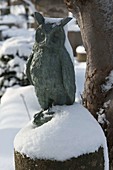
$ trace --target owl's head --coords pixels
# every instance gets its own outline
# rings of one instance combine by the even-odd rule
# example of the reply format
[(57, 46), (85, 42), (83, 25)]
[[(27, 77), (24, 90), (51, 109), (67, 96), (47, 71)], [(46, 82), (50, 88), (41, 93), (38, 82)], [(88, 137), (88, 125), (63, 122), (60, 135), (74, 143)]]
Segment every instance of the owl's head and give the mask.
[(46, 23), (45, 19), (40, 13), (36, 12), (35, 12), (34, 16), (36, 20), (36, 21), (38, 24), (39, 25), (36, 31), (35, 40), (38, 45), (41, 46), (51, 47), (51, 45), (54, 49), (54, 47), (57, 48), (62, 47), (60, 46), (64, 45), (65, 39), (65, 35), (63, 27), (73, 18), (68, 17), (64, 19), (60, 20), (61, 21), (56, 23), (54, 22), (51, 23), (49, 22)]

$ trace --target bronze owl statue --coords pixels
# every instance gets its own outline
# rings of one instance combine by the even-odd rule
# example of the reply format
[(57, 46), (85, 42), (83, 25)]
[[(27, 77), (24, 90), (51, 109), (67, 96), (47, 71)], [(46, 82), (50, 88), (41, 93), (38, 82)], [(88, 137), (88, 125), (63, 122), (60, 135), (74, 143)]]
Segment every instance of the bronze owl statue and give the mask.
[(26, 69), (26, 73), (29, 80), (34, 86), (35, 88), (36, 95), (40, 104), (42, 109), (45, 110), (49, 109), (53, 105), (70, 105), (74, 103), (75, 99), (76, 86), (75, 85), (75, 77), (74, 66), (71, 59), (69, 54), (66, 49), (64, 45), (65, 41), (65, 34), (64, 29), (63, 27), (72, 19), (67, 17), (68, 18), (64, 19), (57, 23), (46, 23), (45, 18), (39, 13), (35, 12), (34, 16), (39, 25), (36, 31), (35, 37), (35, 41), (32, 52), (27, 62)]

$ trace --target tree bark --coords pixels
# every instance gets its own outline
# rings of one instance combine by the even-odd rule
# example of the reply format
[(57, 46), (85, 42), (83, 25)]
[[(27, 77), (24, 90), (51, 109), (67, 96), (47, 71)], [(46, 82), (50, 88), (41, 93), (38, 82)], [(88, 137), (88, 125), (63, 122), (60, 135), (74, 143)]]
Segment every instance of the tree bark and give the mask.
[[(108, 133), (106, 133), (108, 141), (109, 150), (110, 156), (110, 162), (113, 167), (113, 88), (113, 84), (110, 80), (109, 78), (110, 74), (113, 69), (113, 0), (67, 0), (67, 4), (70, 10), (71, 8), (72, 12), (74, 12), (78, 21), (81, 31), (82, 38), (83, 40), (84, 46), (87, 52), (87, 58), (86, 79), (84, 89), (83, 97), (85, 106), (92, 114), (97, 120), (99, 115), (101, 118), (103, 114), (104, 116), (104, 130)], [(106, 88), (106, 84), (107, 85), (111, 82), (110, 86), (107, 90)]]

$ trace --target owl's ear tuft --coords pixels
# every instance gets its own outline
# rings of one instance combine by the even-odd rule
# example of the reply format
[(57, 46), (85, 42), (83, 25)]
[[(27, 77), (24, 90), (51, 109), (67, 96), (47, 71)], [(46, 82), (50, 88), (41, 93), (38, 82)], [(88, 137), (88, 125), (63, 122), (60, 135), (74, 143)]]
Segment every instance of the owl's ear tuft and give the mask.
[(68, 17), (62, 20), (61, 21), (61, 26), (65, 27), (64, 26), (73, 18), (70, 17)]
[(34, 13), (34, 17), (36, 21), (39, 25), (43, 25), (45, 23), (45, 19), (44, 18), (40, 13), (36, 12)]

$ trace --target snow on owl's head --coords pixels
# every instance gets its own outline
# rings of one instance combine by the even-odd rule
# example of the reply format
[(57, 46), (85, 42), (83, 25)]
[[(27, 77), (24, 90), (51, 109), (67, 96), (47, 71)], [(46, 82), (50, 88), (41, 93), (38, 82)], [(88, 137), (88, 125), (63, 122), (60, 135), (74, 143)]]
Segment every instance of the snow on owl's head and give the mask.
[(45, 19), (40, 13), (36, 12), (35, 11), (34, 17), (35, 15), (36, 22), (38, 22), (38, 26), (39, 25), (36, 31), (35, 39), (36, 43), (40, 46), (46, 46), (48, 47), (53, 46), (53, 48), (55, 47), (59, 47), (63, 45), (64, 45), (65, 37), (64, 29), (62, 28), (73, 18), (66, 17), (68, 18), (63, 19), (58, 22), (49, 22), (51, 21), (46, 22)]

